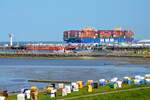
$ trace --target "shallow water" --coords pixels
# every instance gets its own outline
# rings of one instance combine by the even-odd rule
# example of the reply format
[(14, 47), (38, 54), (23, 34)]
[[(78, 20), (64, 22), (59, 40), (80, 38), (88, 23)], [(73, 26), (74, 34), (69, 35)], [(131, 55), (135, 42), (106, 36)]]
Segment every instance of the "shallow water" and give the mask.
[[(22, 88), (28, 87), (35, 84), (36, 83), (28, 83), (27, 80), (32, 79), (52, 80), (89, 80), (87, 79), (99, 80), (100, 78), (104, 78), (109, 79), (115, 77), (123, 78), (121, 77), (126, 76), (142, 75), (150, 73), (150, 65), (148, 64), (133, 64), (125, 60), (121, 59), (115, 60), (117, 59), (108, 59), (80, 60), (72, 60), (54, 59), (56, 60), (48, 59), (30, 59), (24, 58), (20, 59), (14, 58), (0, 58), (0, 69), (1, 67), (0, 74), (0, 89), (14, 90), (18, 90)], [(36, 85), (43, 86), (40, 84), (36, 84)]]

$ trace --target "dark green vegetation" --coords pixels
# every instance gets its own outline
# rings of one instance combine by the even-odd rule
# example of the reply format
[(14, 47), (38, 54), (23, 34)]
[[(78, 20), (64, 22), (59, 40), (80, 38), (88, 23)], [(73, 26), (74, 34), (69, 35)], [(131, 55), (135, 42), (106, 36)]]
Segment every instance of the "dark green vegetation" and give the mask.
[[(57, 98), (55, 99), (62, 99), (75, 97), (80, 96), (84, 96), (89, 94), (103, 93), (107, 93), (105, 94), (101, 94), (96, 96), (84, 97), (74, 98), (74, 100), (80, 100), (78, 99), (87, 100), (149, 100), (150, 98), (150, 94), (149, 96), (150, 90), (150, 88), (140, 89), (136, 90), (128, 91), (113, 93), (109, 93), (107, 92), (115, 91), (124, 90), (137, 88), (141, 87), (145, 87), (150, 86), (150, 85), (142, 85), (138, 86), (132, 85), (128, 86), (130, 85), (124, 85), (123, 88), (117, 89), (113, 89), (108, 87), (110, 86), (99, 87), (98, 89), (94, 89), (93, 92), (94, 93), (88, 93), (87, 91), (87, 87), (85, 87), (78, 92), (73, 92), (67, 96), (63, 97), (62, 97), (60, 92), (57, 92)], [(47, 94), (41, 93), (40, 92), (39, 99), (40, 100), (50, 100), (50, 98)], [(5, 100), (17, 100), (16, 97), (16, 95), (14, 95), (9, 97)]]

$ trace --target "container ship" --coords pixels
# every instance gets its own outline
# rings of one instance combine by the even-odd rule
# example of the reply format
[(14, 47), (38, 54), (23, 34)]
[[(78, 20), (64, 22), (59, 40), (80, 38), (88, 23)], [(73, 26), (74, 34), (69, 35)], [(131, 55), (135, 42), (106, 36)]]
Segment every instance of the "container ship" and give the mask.
[(63, 38), (66, 43), (101, 43), (99, 44), (104, 43), (117, 43), (128, 42), (132, 42), (134, 40), (133, 35), (134, 37), (134, 32), (130, 30), (122, 30), (121, 28), (117, 28), (113, 30), (96, 30), (93, 28), (87, 27), (85, 28), (84, 28), (80, 30), (72, 30), (64, 31), (64, 38)]
[[(129, 43), (133, 41), (134, 40), (133, 35), (134, 37), (134, 32), (133, 32), (130, 30), (122, 30), (121, 28), (117, 28), (113, 30), (97, 30), (93, 28), (88, 27), (84, 28), (80, 30), (72, 30), (64, 31), (63, 36), (63, 40), (67, 43), (63, 45), (57, 45), (41, 44), (32, 44), (26, 45), (27, 50), (44, 50), (55, 51), (68, 50), (72, 50), (76, 49), (77, 45), (74, 45), (77, 44), (91, 44), (96, 43), (101, 44), (106, 43), (104, 44), (117, 43)], [(73, 43), (74, 43), (74, 44), (70, 44)]]

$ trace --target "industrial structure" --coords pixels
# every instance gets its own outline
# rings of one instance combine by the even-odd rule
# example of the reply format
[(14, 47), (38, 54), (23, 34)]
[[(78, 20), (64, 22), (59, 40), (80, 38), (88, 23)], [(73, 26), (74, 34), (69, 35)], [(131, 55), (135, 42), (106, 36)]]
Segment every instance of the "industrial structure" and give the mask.
[(96, 30), (92, 28), (88, 27), (87, 27), (85, 28), (84, 28), (80, 30), (72, 30), (64, 31), (64, 38), (63, 38), (66, 43), (120, 43), (124, 42), (128, 43), (133, 41), (134, 37), (133, 39), (134, 33), (130, 30), (122, 30), (121, 28), (117, 28), (113, 30)]

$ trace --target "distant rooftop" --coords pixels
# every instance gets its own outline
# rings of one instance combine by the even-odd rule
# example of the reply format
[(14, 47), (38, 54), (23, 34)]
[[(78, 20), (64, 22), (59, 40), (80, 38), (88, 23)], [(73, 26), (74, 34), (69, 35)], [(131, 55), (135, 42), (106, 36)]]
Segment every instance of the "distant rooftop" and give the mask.
[(139, 43), (150, 43), (150, 40), (141, 40), (139, 41), (137, 42)]

